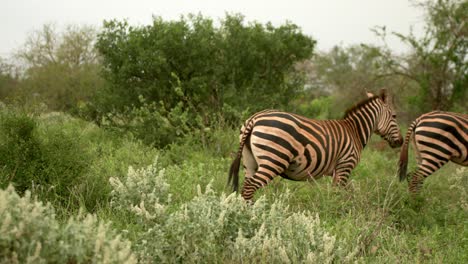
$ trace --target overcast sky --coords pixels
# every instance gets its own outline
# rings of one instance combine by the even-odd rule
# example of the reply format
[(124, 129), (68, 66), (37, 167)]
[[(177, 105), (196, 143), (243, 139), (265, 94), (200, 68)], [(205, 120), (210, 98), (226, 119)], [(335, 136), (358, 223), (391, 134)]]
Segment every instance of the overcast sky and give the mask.
[[(173, 20), (189, 13), (199, 13), (217, 20), (224, 17), (226, 12), (243, 14), (247, 21), (256, 21), (265, 23), (269, 21), (278, 26), (288, 20), (300, 26), (305, 34), (309, 35), (318, 41), (318, 50), (327, 50), (338, 44), (346, 45), (360, 43), (369, 43), (380, 44), (379, 39), (369, 30), (375, 26), (386, 26), (388, 30), (403, 33), (408, 33), (411, 26), (415, 27), (416, 34), (422, 26), (423, 18), (421, 10), (414, 8), (408, 0), (288, 0), (284, 1), (262, 0), (176, 0), (161, 1), (157, 0), (135, 0), (129, 1), (117, 0), (1, 0), (0, 9), (0, 56), (6, 57), (23, 43), (29, 33), (40, 28), (46, 23), (54, 23), (60, 27), (68, 24), (91, 25), (100, 26), (105, 19), (128, 19), (132, 25), (142, 25), (150, 23), (153, 15)], [(394, 51), (402, 52), (406, 50), (404, 45), (393, 38), (389, 44)]]

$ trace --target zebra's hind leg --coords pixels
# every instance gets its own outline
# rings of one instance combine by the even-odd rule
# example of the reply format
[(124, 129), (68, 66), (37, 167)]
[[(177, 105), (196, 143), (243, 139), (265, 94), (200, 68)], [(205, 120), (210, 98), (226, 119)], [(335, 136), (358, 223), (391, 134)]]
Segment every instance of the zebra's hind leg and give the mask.
[(264, 167), (260, 166), (259, 168), (252, 177), (246, 177), (244, 181), (242, 190), (241, 194), (243, 198), (247, 201), (251, 201), (256, 191), (262, 187), (267, 185), (268, 183), (272, 181), (275, 176), (278, 175), (277, 172), (273, 172), (268, 169)]
[(407, 178), (408, 180), (408, 184), (409, 192), (413, 195), (417, 194), (420, 190), (422, 186), (424, 180), (427, 176), (426, 177), (421, 173), (422, 172), (418, 169), (414, 171), (410, 173), (409, 173)]
[(408, 174), (409, 192), (413, 195), (417, 194), (420, 190), (422, 186), (425, 179), (430, 175), (447, 163), (448, 159), (435, 160), (431, 160), (430, 162), (426, 159), (422, 159), (422, 161), (418, 166), (418, 168), (414, 171)]
[(349, 186), (348, 183), (349, 176), (353, 167), (354, 166), (344, 166), (340, 164), (340, 166), (339, 164), (335, 170), (334, 170), (332, 178), (333, 178), (333, 185), (336, 186), (347, 187)]

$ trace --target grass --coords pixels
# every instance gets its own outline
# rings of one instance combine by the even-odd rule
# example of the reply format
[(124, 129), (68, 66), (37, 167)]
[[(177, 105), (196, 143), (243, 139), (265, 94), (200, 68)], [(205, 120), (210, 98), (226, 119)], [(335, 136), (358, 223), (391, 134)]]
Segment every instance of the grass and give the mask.
[[(44, 139), (48, 128), (77, 136), (82, 150), (88, 154), (89, 164), (81, 175), (85, 180), (79, 192), (72, 192), (80, 203), (70, 208), (55, 208), (67, 216), (77, 215), (77, 207), (95, 213), (100, 221), (111, 221), (113, 230), (132, 243), (132, 249), (143, 262), (207, 262), (211, 263), (248, 261), (268, 263), (282, 263), (287, 260), (305, 262), (319, 259), (323, 262), (396, 263), (464, 263), (468, 258), (468, 169), (449, 163), (426, 180), (419, 196), (411, 197), (407, 191), (407, 184), (399, 182), (396, 175), (398, 151), (381, 144), (377, 138), (365, 149), (361, 161), (350, 177), (352, 185), (347, 189), (333, 187), (329, 176), (311, 183), (287, 181), (279, 177), (256, 194), (259, 205), (247, 206), (237, 197), (229, 198), (230, 189), (226, 187), (227, 172), (231, 162), (231, 152), (237, 151), (237, 131), (228, 129), (211, 130), (202, 143), (195, 134), (163, 150), (150, 149), (129, 136), (116, 135), (86, 122), (59, 114), (55, 116), (44, 116), (38, 119), (39, 139)], [(144, 168), (158, 156), (157, 171), (162, 177), (149, 173), (135, 182), (141, 184), (128, 189), (130, 196), (117, 196), (108, 178), (114, 177), (124, 183), (129, 177), (128, 166)], [(314, 234), (322, 247), (313, 247), (308, 242)], [(146, 201), (144, 208), (153, 218), (141, 214), (143, 206), (137, 201)], [(158, 192), (162, 186), (168, 186), (167, 193)], [(410, 170), (415, 163), (414, 157), (410, 156)], [(326, 244), (333, 249), (333, 254), (327, 253)], [(184, 241), (184, 245), (177, 245), (178, 241)], [(316, 233), (306, 233), (316, 229)], [(269, 229), (262, 225), (263, 220)]]

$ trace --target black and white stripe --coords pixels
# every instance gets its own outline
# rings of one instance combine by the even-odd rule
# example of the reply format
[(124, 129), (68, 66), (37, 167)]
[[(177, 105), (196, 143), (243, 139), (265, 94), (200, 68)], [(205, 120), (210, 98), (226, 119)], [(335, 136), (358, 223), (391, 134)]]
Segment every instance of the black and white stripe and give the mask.
[(346, 112), (344, 119), (338, 120), (313, 120), (295, 114), (272, 110), (268, 110), (257, 113), (249, 118), (241, 129), (239, 150), (236, 158), (231, 166), (228, 182), (232, 184), (234, 191), (238, 190), (240, 158), (242, 157), (245, 171), (245, 178), (241, 195), (248, 201), (252, 198), (256, 190), (266, 185), (278, 175), (288, 179), (302, 181), (327, 175), (333, 176), (335, 184), (346, 185), (349, 174), (359, 161), (361, 153), (374, 132), (380, 135), (389, 142), (392, 147), (401, 146), (402, 138), (393, 111), (388, 102), (384, 90), (380, 96), (368, 95), (370, 97)]
[[(401, 181), (408, 177), (409, 183), (409, 192), (414, 193), (419, 191), (425, 178), (432, 174), (449, 161), (468, 167), (468, 115), (450, 112), (434, 111), (422, 115), (415, 120), (409, 127), (400, 153), (399, 170), (399, 176)], [(418, 166), (416, 170), (407, 175), (408, 151), (409, 142), (414, 134), (414, 145), (418, 161)]]

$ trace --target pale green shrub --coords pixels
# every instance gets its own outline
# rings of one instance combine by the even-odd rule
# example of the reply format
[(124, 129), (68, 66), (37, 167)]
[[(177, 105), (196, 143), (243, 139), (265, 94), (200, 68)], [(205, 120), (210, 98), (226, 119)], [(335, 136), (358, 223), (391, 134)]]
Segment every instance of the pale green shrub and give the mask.
[(170, 203), (171, 199), (171, 195), (169, 192), (169, 185), (164, 177), (165, 169), (158, 170), (157, 157), (153, 163), (145, 168), (137, 169), (136, 170), (131, 166), (129, 167), (127, 176), (123, 181), (115, 177), (111, 177), (109, 180), (113, 189), (111, 193), (111, 206), (117, 209), (123, 210), (121, 209), (127, 210), (138, 216), (141, 216), (143, 222), (151, 221), (164, 216), (166, 204)]
[(283, 211), (272, 210), (263, 216), (265, 222), (256, 230), (254, 236), (250, 238), (245, 237), (241, 231), (236, 239), (234, 255), (235, 259), (243, 262), (268, 263), (331, 263), (336, 257), (337, 252), (342, 254), (341, 249), (335, 247), (336, 238), (328, 233), (321, 227), (319, 217), (314, 217), (306, 213), (295, 213), (286, 217), (281, 215)]
[(30, 192), (26, 191), (24, 197), (20, 197), (15, 191), (11, 185), (5, 190), (0, 190), (0, 263), (131, 263), (136, 263), (136, 259), (130, 249), (131, 243), (121, 238), (110, 228), (108, 223), (99, 222), (94, 215), (80, 216), (76, 218), (70, 218), (64, 225), (58, 221), (50, 204), (44, 204), (32, 198)]
[(245, 226), (252, 233), (249, 220), (255, 218), (255, 208), (263, 208), (265, 204), (260, 202), (253, 206), (250, 206), (234, 194), (229, 196), (215, 194), (210, 185), (208, 185), (204, 194), (198, 185), (198, 194), (189, 202), (183, 205), (169, 216), (162, 228), (162, 236), (153, 246), (159, 254), (153, 256), (156, 260), (160, 260), (166, 262), (175, 262), (180, 261), (192, 263), (209, 262), (215, 262), (229, 257), (232, 252), (232, 244), (236, 237), (239, 229)]
[(178, 210), (170, 215), (163, 226), (162, 237), (158, 237), (157, 246), (164, 247), (158, 250), (162, 255), (155, 256), (157, 260), (161, 260), (165, 262), (177, 262), (181, 261), (192, 263), (228, 261), (226, 262), (265, 263), (299, 263), (303, 262), (318, 263), (329, 263), (334, 260), (343, 259), (346, 254), (341, 248), (335, 237), (328, 233), (320, 223), (318, 216), (313, 216), (307, 212), (293, 213), (288, 206), (289, 192), (275, 198), (274, 202), (261, 198), (252, 205), (247, 203), (236, 194), (227, 195), (223, 194), (217, 195), (208, 184), (204, 193), (199, 188), (198, 195), (191, 201), (185, 204)]
[(449, 178), (450, 187), (450, 190), (456, 191), (460, 196), (459, 202), (458, 204), (463, 210), (468, 212), (468, 187), (467, 189), (468, 183), (468, 170), (464, 167), (460, 167), (458, 168), (457, 168), (453, 176)]
[(137, 222), (141, 231), (137, 231), (136, 240), (134, 245), (136, 250), (140, 255), (140, 259), (151, 261), (153, 255), (160, 255), (159, 248), (154, 248), (148, 241), (152, 243), (159, 240), (158, 238), (162, 237), (160, 224), (165, 222), (167, 205), (171, 202), (171, 194), (168, 192), (170, 187), (164, 176), (166, 170), (162, 169), (158, 169), (158, 158), (156, 157), (153, 163), (145, 168), (135, 169), (130, 165), (127, 175), (123, 180), (112, 176), (109, 180), (112, 187), (111, 196), (111, 207), (120, 211), (130, 213)]
[(293, 213), (288, 206), (289, 192), (275, 198), (274, 202), (268, 201), (263, 197), (253, 204), (246, 203), (241, 197), (235, 194), (227, 195), (223, 193), (219, 195), (212, 188), (210, 182), (203, 193), (199, 185), (193, 199), (176, 208), (170, 208), (171, 198), (170, 188), (165, 179), (165, 169), (158, 169), (157, 159), (153, 165), (137, 170), (130, 167), (127, 177), (122, 180), (115, 178), (110, 179), (113, 190), (112, 204), (115, 209), (123, 210), (138, 218), (141, 229), (135, 236), (137, 240), (135, 246), (141, 262), (162, 262), (167, 263), (182, 262), (189, 263), (224, 262), (262, 262), (267, 263), (302, 262), (329, 263), (335, 260), (343, 260), (346, 254), (335, 237), (327, 232), (321, 224), (318, 216), (307, 212)]

